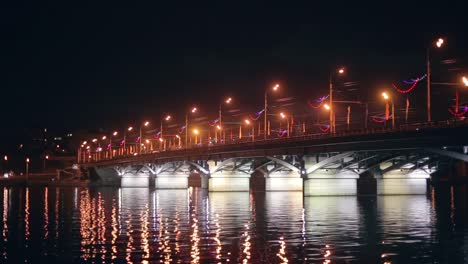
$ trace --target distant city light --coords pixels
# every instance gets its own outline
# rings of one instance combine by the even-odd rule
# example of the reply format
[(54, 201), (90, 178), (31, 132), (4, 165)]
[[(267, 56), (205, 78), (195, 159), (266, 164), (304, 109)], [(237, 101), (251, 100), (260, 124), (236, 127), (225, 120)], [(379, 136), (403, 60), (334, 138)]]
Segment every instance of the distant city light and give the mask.
[(118, 132), (116, 130), (114, 133), (113, 131), (113, 136), (117, 136)]
[(279, 84), (276, 84), (273, 88), (274, 91), (278, 90), (279, 86)]
[(8, 156), (6, 154), (4, 157), (5, 162), (6, 161), (8, 161)]
[(106, 140), (107, 138), (108, 137), (104, 136), (103, 135), (102, 140)]
[(134, 128), (130, 126), (129, 128), (128, 126), (128, 131), (132, 131), (133, 129)]
[(168, 121), (171, 119), (171, 116), (169, 115), (165, 117), (165, 120)]
[(195, 108), (194, 106), (191, 111), (193, 113), (195, 113), (197, 110), (196, 106)]
[(232, 100), (232, 98), (230, 97), (226, 100), (226, 104), (227, 102), (229, 104)]
[(338, 71), (339, 74), (343, 74), (345, 70), (343, 69), (345, 68), (340, 68)]
[(148, 126), (150, 124), (149, 121), (146, 121), (144, 124), (144, 126)]

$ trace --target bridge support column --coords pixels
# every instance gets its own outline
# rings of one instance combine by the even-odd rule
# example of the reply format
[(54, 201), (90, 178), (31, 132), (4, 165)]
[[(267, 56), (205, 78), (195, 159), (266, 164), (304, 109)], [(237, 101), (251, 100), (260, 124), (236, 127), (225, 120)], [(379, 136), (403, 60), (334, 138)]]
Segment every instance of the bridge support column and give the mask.
[(398, 170), (394, 170), (389, 172), (382, 175), (377, 175), (376, 179), (377, 185), (377, 195), (404, 195), (423, 194), (427, 194), (427, 179), (431, 177), (426, 171), (418, 169), (409, 173), (404, 171)]
[(304, 196), (329, 196), (352, 195), (357, 195), (357, 180), (359, 177), (356, 173), (346, 171), (337, 173), (335, 170), (324, 170), (320, 169), (308, 175), (304, 180)]
[(155, 179), (155, 185), (156, 189), (187, 189), (188, 187), (188, 179), (189, 175), (184, 173), (173, 173), (169, 174), (163, 173), (162, 174), (158, 174)]
[(201, 174), (200, 173), (201, 181), (201, 188), (205, 189), (209, 189), (209, 181), (210, 177), (209, 175)]
[(125, 173), (121, 178), (121, 187), (149, 187), (150, 185), (150, 181), (151, 175), (144, 173)]
[(303, 191), (303, 180), (300, 174), (296, 172), (274, 172), (270, 174), (265, 178), (265, 191)]
[(209, 191), (249, 191), (249, 187), (250, 175), (246, 174), (226, 172), (217, 172), (213, 174), (209, 177), (208, 185)]
[(104, 186), (121, 186), (121, 177), (115, 169), (111, 168), (89, 168), (89, 172), (92, 186), (93, 185)]

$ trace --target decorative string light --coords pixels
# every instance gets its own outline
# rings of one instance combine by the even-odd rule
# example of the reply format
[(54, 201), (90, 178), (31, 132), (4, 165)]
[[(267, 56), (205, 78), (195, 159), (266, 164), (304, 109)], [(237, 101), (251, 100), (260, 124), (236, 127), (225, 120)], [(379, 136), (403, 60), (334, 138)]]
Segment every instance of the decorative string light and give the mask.
[(208, 121), (208, 122), (210, 126), (214, 126), (218, 124), (219, 120), (220, 119), (216, 119), (212, 121)]
[(372, 119), (374, 122), (379, 123), (383, 123), (389, 119), (392, 118), (391, 114), (388, 118), (388, 119), (384, 117), (373, 116)]
[(180, 134), (184, 133), (182, 132), (185, 131), (186, 126), (181, 126), (183, 127), (179, 128), (178, 133)]
[(427, 75), (426, 74), (418, 78), (406, 80), (403, 80), (403, 83), (408, 84), (413, 84), (418, 82), (426, 78)]
[(319, 129), (323, 132), (328, 132), (330, 129), (330, 125), (325, 125), (319, 124)]
[(254, 121), (258, 120), (264, 111), (264, 109), (261, 110), (255, 113), (255, 117), (249, 116), (249, 118), (253, 121)]
[(286, 134), (287, 136), (287, 130), (280, 130), (278, 134), (279, 137), (281, 138), (285, 136)]
[(326, 99), (330, 96), (328, 95), (326, 95), (314, 100), (314, 102), (312, 102), (309, 100), (307, 101), (309, 106), (316, 109), (321, 107)]
[(426, 75), (424, 75), (418, 78), (408, 80), (404, 80), (403, 83), (412, 85), (407, 89), (400, 89), (396, 84), (392, 83), (392, 86), (399, 92), (405, 94), (410, 92), (416, 87), (419, 82), (420, 81), (426, 78)]
[(458, 112), (453, 111), (450, 107), (448, 110), (453, 116), (457, 117), (461, 117), (465, 115), (468, 111), (468, 106), (465, 106), (461, 109), (463, 109), (462, 111), (457, 113)]
[(158, 132), (153, 136), (157, 139), (160, 138), (161, 132), (160, 130), (159, 132)]

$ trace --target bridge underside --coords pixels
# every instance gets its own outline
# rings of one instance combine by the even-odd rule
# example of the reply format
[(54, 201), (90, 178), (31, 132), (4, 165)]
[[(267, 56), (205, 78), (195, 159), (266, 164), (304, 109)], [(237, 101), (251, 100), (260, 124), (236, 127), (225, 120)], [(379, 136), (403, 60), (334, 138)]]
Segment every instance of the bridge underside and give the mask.
[(468, 155), (462, 153), (458, 150), (413, 149), (393, 151), (326, 152), (303, 155), (277, 155), (260, 157), (232, 158), (217, 160), (173, 161), (175, 162), (138, 164), (125, 166), (105, 167), (95, 168), (97, 184), (108, 185), (119, 185), (123, 187), (153, 187), (161, 189), (187, 189), (189, 175), (196, 174), (201, 175), (201, 187), (213, 192), (224, 191), (248, 191), (256, 187), (252, 182), (263, 182), (262, 191), (302, 191), (307, 196), (376, 194), (381, 195), (426, 194), (428, 179), (434, 178), (437, 172), (443, 170), (450, 164), (455, 162), (466, 163)]

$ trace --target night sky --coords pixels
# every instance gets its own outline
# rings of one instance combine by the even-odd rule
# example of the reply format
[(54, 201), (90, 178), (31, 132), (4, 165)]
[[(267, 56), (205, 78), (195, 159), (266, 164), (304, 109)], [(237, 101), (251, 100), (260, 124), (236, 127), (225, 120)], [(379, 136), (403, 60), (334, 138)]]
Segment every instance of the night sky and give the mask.
[(326, 94), (329, 70), (342, 65), (348, 67), (347, 80), (359, 83), (359, 98), (372, 101), (376, 91), (390, 82), (420, 76), (425, 73), (425, 53), (430, 41), (442, 36), (447, 37), (447, 47), (435, 54), (435, 62), (456, 58), (456, 63), (434, 68), (441, 73), (433, 81), (455, 81), (453, 77), (467, 69), (468, 45), (467, 4), (442, 1), (435, 3), (396, 5), (390, 1), (372, 6), (336, 3), (329, 5), (288, 5), (286, 0), (282, 5), (251, 4), (239, 6), (222, 1), (212, 6), (190, 6), (182, 3), (172, 6), (154, 1), (152, 5), (138, 5), (130, 1), (128, 6), (117, 6), (114, 1), (103, 4), (65, 1), (47, 2), (37, 1), (33, 4), (23, 2), (2, 8), (0, 18), (2, 30), (1, 73), (2, 111), (1, 148), (8, 149), (20, 140), (25, 131), (46, 127), (52, 130), (63, 131), (101, 127), (105, 129), (120, 127), (147, 118), (157, 123), (162, 112), (171, 112), (177, 120), (183, 121), (183, 113), (189, 105), (197, 104), (206, 115), (216, 116), (218, 101), (227, 94), (234, 97), (239, 108), (261, 109), (263, 90), (277, 82), (282, 84), (282, 97), (292, 96), (305, 104), (305, 99)]

